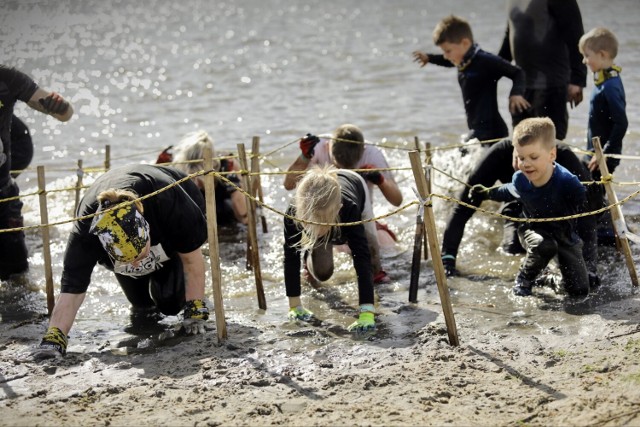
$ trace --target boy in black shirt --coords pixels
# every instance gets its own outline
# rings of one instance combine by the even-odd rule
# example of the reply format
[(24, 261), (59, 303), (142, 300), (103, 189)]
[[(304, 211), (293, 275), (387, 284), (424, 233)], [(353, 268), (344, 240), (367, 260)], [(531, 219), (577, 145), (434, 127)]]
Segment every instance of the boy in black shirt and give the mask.
[(413, 52), (414, 60), (423, 67), (429, 63), (447, 67), (458, 67), (458, 79), (462, 92), (469, 131), (467, 141), (476, 138), (481, 141), (490, 141), (508, 136), (508, 129), (498, 110), (497, 97), (497, 82), (503, 75), (514, 81), (509, 100), (509, 109), (512, 115), (529, 108), (529, 103), (524, 99), (525, 79), (524, 72), (518, 67), (509, 63), (497, 56), (482, 50), (474, 41), (470, 26), (467, 21), (455, 16), (449, 16), (440, 21), (433, 32), (433, 42), (443, 50), (444, 55), (429, 54), (419, 51)]

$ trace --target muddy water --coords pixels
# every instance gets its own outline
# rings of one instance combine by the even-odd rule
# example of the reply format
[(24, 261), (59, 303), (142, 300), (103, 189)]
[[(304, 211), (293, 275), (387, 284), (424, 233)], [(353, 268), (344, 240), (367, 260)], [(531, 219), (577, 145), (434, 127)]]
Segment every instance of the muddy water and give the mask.
[[(455, 72), (435, 67), (420, 70), (411, 60), (411, 50), (432, 49), (430, 32), (440, 18), (453, 12), (471, 20), (477, 41), (490, 52), (499, 48), (505, 23), (504, 1), (367, 1), (367, 7), (348, 7), (338, 0), (318, 2), (257, 1), (205, 2), (194, 0), (168, 2), (148, 0), (136, 3), (93, 1), (24, 2), (9, 0), (0, 4), (0, 31), (6, 63), (23, 69), (48, 88), (62, 92), (75, 106), (76, 116), (66, 125), (47, 119), (20, 104), (16, 112), (30, 126), (36, 147), (33, 165), (46, 165), (49, 189), (75, 186), (75, 161), (82, 158), (88, 166), (102, 165), (105, 144), (111, 144), (113, 167), (130, 162), (152, 162), (158, 151), (194, 129), (207, 129), (222, 152), (236, 150), (236, 143), (248, 143), (253, 135), (260, 135), (264, 154), (308, 132), (323, 133), (346, 121), (361, 125), (368, 140), (411, 148), (415, 134), (439, 147), (457, 142), (466, 127)], [(604, 248), (600, 266), (604, 289), (587, 301), (568, 301), (548, 290), (540, 290), (538, 298), (514, 299), (509, 292), (520, 259), (499, 253), (501, 222), (478, 214), (468, 224), (458, 263), (465, 276), (448, 280), (458, 321), (474, 324), (478, 329), (554, 333), (554, 325), (563, 324), (576, 333), (592, 333), (579, 314), (596, 313), (603, 302), (625, 299), (632, 292), (623, 262)], [(304, 287), (304, 301), (324, 323), (310, 328), (285, 323), (287, 307), (282, 280), (281, 218), (267, 210), (269, 234), (260, 234), (261, 260), (268, 310), (258, 311), (253, 274), (244, 268), (245, 232), (221, 236), (225, 307), (232, 333), (260, 335), (266, 347), (293, 348), (312, 345), (324, 350), (335, 344), (349, 345), (353, 340), (343, 329), (352, 322), (357, 304), (355, 276), (347, 257), (339, 255), (337, 275), (319, 288)], [(428, 324), (441, 328), (443, 318), (430, 261), (422, 261), (418, 305), (407, 304), (415, 212), (414, 207), (387, 220), (400, 238), (400, 246), (383, 254), (383, 264), (393, 282), (377, 289), (379, 324), (377, 335), (360, 338), (385, 347), (411, 345), (416, 331)], [(178, 318), (166, 318), (158, 326), (131, 328), (128, 304), (110, 273), (96, 267), (91, 287), (71, 335), (71, 351), (89, 351), (106, 347), (121, 353), (152, 350), (162, 342), (172, 343), (171, 332)], [(581, 0), (585, 28), (605, 24), (618, 34), (630, 123), (624, 152), (637, 155), (640, 141), (637, 125), (640, 63), (637, 7), (629, 9), (627, 0), (609, 1)], [(38, 230), (26, 233), (31, 253), (29, 274), (0, 284), (0, 314), (4, 326), (26, 321), (46, 325), (42, 245)], [(480, 153), (462, 159), (455, 151), (439, 153), (433, 162), (462, 179)], [(50, 222), (71, 218), (74, 194), (61, 192), (48, 196)], [(54, 281), (59, 282), (66, 237), (71, 227), (67, 224), (51, 229)], [(570, 116), (569, 142), (583, 146), (588, 104), (583, 102)], [(280, 176), (265, 176), (266, 202), (283, 211), (290, 196), (282, 189)], [(262, 165), (263, 171), (284, 168), (297, 156), (294, 146), (274, 153)], [(619, 181), (640, 180), (640, 162), (624, 161), (617, 172)], [(396, 173), (407, 203), (413, 199), (413, 176), (406, 170)], [(460, 185), (443, 176), (435, 176), (434, 192), (454, 194)], [(433, 207), (440, 232), (453, 205), (436, 199)], [(39, 224), (37, 199), (27, 198), (24, 211), (27, 224)], [(392, 166), (409, 166), (406, 150), (385, 151)], [(635, 200), (623, 207), (633, 228), (640, 213), (640, 205)], [(34, 191), (35, 175), (31, 171), (18, 179), (23, 192)], [(500, 81), (499, 96), (503, 117), (507, 118), (506, 101), (510, 83)], [(389, 211), (378, 192), (374, 197), (376, 215)], [(634, 186), (619, 188), (622, 195), (635, 191)]]
[[(225, 313), (235, 343), (244, 336), (259, 336), (264, 349), (297, 351), (316, 347), (319, 357), (334, 348), (363, 341), (386, 348), (411, 346), (416, 338), (416, 332), (427, 326), (441, 335), (446, 336), (431, 260), (422, 260), (418, 304), (408, 304), (408, 298), (415, 214), (415, 206), (387, 220), (398, 235), (400, 244), (383, 252), (383, 266), (393, 280), (376, 288), (378, 327), (376, 333), (354, 338), (345, 328), (352, 322), (357, 308), (357, 287), (350, 259), (346, 254), (336, 253), (336, 274), (331, 280), (314, 287), (306, 284), (303, 288), (303, 301), (320, 319), (315, 325), (293, 324), (286, 321), (288, 306), (284, 291), (282, 267), (282, 219), (270, 211), (264, 211), (270, 230), (265, 234), (258, 226), (262, 273), (268, 308), (265, 312), (258, 309), (253, 272), (245, 269), (246, 229), (240, 228), (222, 229), (220, 233), (220, 265), (222, 269)], [(457, 321), (473, 325), (477, 330), (553, 334), (560, 330), (574, 334), (590, 334), (590, 324), (583, 324), (581, 315), (597, 313), (599, 305), (623, 299), (633, 294), (623, 260), (610, 248), (601, 248), (603, 289), (586, 299), (573, 300), (550, 289), (539, 289), (535, 298), (515, 298), (510, 291), (521, 257), (505, 255), (498, 250), (501, 234), (501, 220), (476, 214), (469, 223), (459, 258), (459, 266), (465, 275), (447, 280)], [(72, 332), (69, 351), (90, 352), (108, 349), (116, 354), (124, 355), (139, 352), (160, 351), (163, 345), (179, 345), (179, 317), (167, 317), (157, 323), (131, 322), (128, 304), (111, 273), (100, 267), (96, 267), (91, 285)], [(1, 284), (2, 321), (6, 323), (25, 322), (46, 323), (39, 232), (29, 231), (28, 238), (33, 251), (29, 274)], [(462, 159), (455, 153), (440, 153), (433, 160), (437, 168), (465, 171), (483, 152), (478, 147)], [(281, 209), (290, 196), (279, 186), (280, 176), (267, 175), (264, 181), (267, 204)], [(54, 278), (60, 278), (64, 238), (69, 226), (64, 224), (53, 230)], [(52, 206), (51, 220), (66, 219), (73, 204), (74, 194), (56, 192), (58, 198)], [(456, 190), (460, 185), (435, 175), (434, 191), (444, 195)], [(435, 199), (434, 212), (440, 229), (452, 207), (449, 203)], [(410, 188), (414, 185), (409, 171), (398, 171), (397, 178), (401, 181), (406, 203), (411, 201)], [(377, 191), (374, 195), (375, 212), (382, 215), (388, 208)], [(26, 203), (25, 211), (28, 222), (36, 222), (37, 205)], [(407, 152), (396, 149), (388, 155), (400, 162)], [(62, 188), (69, 185), (69, 180), (59, 180), (52, 185)], [(215, 324), (210, 322), (210, 333), (215, 333)], [(207, 294), (212, 300), (212, 291), (208, 285)], [(637, 216), (632, 211), (631, 222)]]

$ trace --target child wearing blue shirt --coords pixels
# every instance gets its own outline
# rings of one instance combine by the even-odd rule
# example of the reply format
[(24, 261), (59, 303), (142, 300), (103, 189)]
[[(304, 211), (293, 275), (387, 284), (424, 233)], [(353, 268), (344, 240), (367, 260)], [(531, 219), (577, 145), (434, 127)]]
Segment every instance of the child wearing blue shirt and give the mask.
[[(587, 149), (593, 152), (592, 138), (599, 137), (603, 145), (604, 154), (622, 154), (622, 141), (628, 126), (628, 122), (625, 110), (626, 105), (624, 89), (620, 76), (621, 68), (613, 63), (618, 51), (618, 43), (614, 34), (606, 28), (595, 28), (582, 36), (579, 42), (579, 49), (583, 56), (583, 61), (594, 74), (594, 80), (595, 86), (591, 95), (589, 115)], [(606, 162), (610, 173), (619, 165), (619, 159), (607, 158)], [(597, 171), (598, 165), (595, 156), (586, 159), (589, 163), (589, 168), (592, 172)], [(596, 173), (594, 178), (599, 178), (600, 174)]]
[[(514, 128), (513, 143), (516, 156), (518, 171), (513, 175), (512, 182), (490, 190), (480, 185), (474, 186), (471, 192), (493, 200), (506, 202), (516, 200), (522, 204), (524, 216), (528, 218), (552, 218), (569, 216), (581, 212), (586, 201), (586, 190), (577, 177), (556, 162), (555, 127), (550, 118), (530, 118), (522, 121)], [(562, 220), (558, 221), (525, 223), (519, 227), (518, 233), (526, 253), (525, 257), (515, 280), (514, 293), (519, 296), (528, 296), (537, 277), (541, 274), (552, 258), (557, 257), (565, 288), (568, 294), (573, 296), (589, 294), (589, 282), (587, 270), (582, 253), (582, 242), (576, 233), (575, 220)]]

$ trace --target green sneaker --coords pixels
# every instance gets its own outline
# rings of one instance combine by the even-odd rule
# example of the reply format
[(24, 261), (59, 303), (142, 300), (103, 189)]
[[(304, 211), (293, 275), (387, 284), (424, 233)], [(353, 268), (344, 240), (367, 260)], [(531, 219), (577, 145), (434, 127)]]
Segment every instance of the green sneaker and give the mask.
[(300, 305), (289, 310), (288, 315), (289, 320), (296, 321), (294, 320), (308, 321), (314, 318), (314, 313)]
[(370, 312), (360, 312), (358, 320), (351, 324), (347, 329), (351, 332), (360, 333), (376, 329), (375, 328), (375, 322), (374, 313)]

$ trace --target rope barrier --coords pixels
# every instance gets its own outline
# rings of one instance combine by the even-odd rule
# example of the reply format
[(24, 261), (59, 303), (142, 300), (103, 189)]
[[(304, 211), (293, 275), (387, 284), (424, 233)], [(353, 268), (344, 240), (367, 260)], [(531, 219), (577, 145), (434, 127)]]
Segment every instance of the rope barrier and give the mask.
[(125, 201), (114, 206), (95, 213), (51, 223), (20, 227), (8, 229), (1, 229), (0, 233), (23, 231), (33, 229), (49, 227), (90, 219), (100, 214), (113, 211), (140, 201), (146, 200), (183, 183), (184, 182), (193, 178), (210, 173), (217, 174), (217, 172), (211, 171), (205, 171), (203, 170), (184, 177), (171, 184), (146, 195), (140, 197), (129, 201)]
[[(176, 186), (190, 179), (207, 174), (212, 174), (234, 187), (245, 196), (252, 200), (258, 205), (284, 217), (300, 223), (327, 226), (353, 226), (384, 219), (400, 213), (414, 205), (420, 205), (419, 201), (415, 200), (387, 213), (380, 216), (365, 220), (346, 223), (325, 223), (303, 220), (287, 214), (267, 204), (252, 196), (220, 173), (212, 170), (208, 171), (203, 170), (186, 176), (171, 184), (146, 195), (130, 201), (126, 201), (100, 212), (47, 224), (41, 224), (0, 230), (0, 233), (22, 231), (39, 228), (56, 226), (92, 218), (99, 214), (112, 211), (155, 196)], [(562, 221), (600, 214), (616, 206), (620, 206), (640, 194), (640, 189), (633, 193), (618, 202), (596, 210), (562, 217), (546, 218), (526, 218), (512, 217), (475, 206), (450, 196), (432, 193), (425, 199), (424, 203), (431, 203), (431, 198), (435, 197), (446, 201), (450, 201), (485, 214), (511, 221), (524, 223)], [(252, 175), (248, 170), (241, 170), (232, 172), (244, 175)], [(41, 191), (29, 195), (41, 194)], [(69, 189), (61, 189), (56, 191), (64, 191)]]
[[(401, 212), (418, 203), (418, 201), (414, 201), (406, 204), (394, 210), (380, 216), (364, 220), (346, 223), (331, 223), (317, 222), (299, 219), (299, 218), (289, 215), (275, 208), (270, 206), (249, 194), (243, 189), (237, 186), (226, 178), (224, 177), (220, 177), (225, 181), (235, 187), (237, 190), (260, 206), (265, 208), (279, 215), (297, 222), (307, 224), (327, 226), (351, 226), (363, 224), (387, 218)], [(250, 175), (252, 175), (246, 171), (242, 171)]]
[[(304, 174), (309, 170), (305, 169), (305, 170), (280, 171), (254, 173), (250, 173), (251, 176), (262, 175), (281, 175)], [(411, 170), (411, 167), (401, 167), (397, 168), (375, 168), (353, 169), (349, 169), (355, 172), (372, 172), (381, 171), (379, 172), (388, 171), (396, 171)]]
[(617, 202), (596, 210), (562, 217), (544, 218), (530, 218), (512, 217), (478, 207), (449, 196), (432, 193), (430, 196), (439, 198), (446, 201), (451, 201), (465, 207), (470, 208), (485, 214), (514, 222), (530, 223), (533, 222), (545, 222), (562, 221), (600, 214), (616, 206), (621, 206), (639, 194), (640, 194), (640, 190), (638, 190)]
[[(274, 171), (254, 173), (244, 170), (219, 172), (212, 170), (210, 171), (201, 171), (188, 175), (172, 184), (142, 197), (128, 202), (124, 202), (102, 212), (110, 211), (154, 196), (190, 179), (207, 174), (213, 174), (234, 187), (244, 195), (256, 203), (259, 207), (268, 209), (279, 215), (301, 223), (329, 226), (352, 226), (384, 219), (399, 213), (420, 202), (414, 201), (404, 205), (399, 208), (378, 217), (356, 222), (346, 223), (320, 223), (303, 220), (288, 215), (284, 212), (270, 206), (250, 195), (223, 175), (236, 174), (252, 176), (269, 175), (303, 174), (307, 170), (297, 171)], [(432, 193), (428, 196), (429, 204), (432, 197), (436, 197), (446, 201), (450, 201), (492, 216), (515, 222), (540, 222), (563, 221), (601, 213), (626, 202), (640, 193), (639, 190), (616, 203), (595, 211), (556, 218), (517, 218), (511, 217), (474, 206), (450, 196)], [(0, 233), (18, 231), (64, 224), (87, 219), (94, 217), (96, 213), (89, 215), (52, 223), (0, 230)], [(485, 144), (500, 141), (502, 138), (482, 141), (474, 140), (467, 143), (450, 145), (431, 148), (431, 152), (463, 147), (470, 145)], [(640, 185), (640, 182), (613, 182), (611, 174), (598, 181), (586, 181), (583, 185), (601, 184), (611, 182), (617, 185)], [(411, 170), (411, 167), (389, 168), (352, 169), (356, 172), (365, 172), (402, 171)], [(431, 169), (471, 189), (473, 187), (469, 184), (442, 170), (431, 165)], [(295, 139), (263, 155), (257, 155), (261, 159), (270, 163), (268, 156), (295, 143), (300, 139)], [(0, 199), (0, 203), (37, 195), (41, 195), (43, 190), (4, 199)], [(72, 187), (43, 191), (49, 193), (86, 189), (90, 186), (85, 185), (78, 187)], [(384, 145), (365, 142), (366, 144), (384, 148), (412, 151), (416, 148), (410, 148)], [(105, 168), (97, 168), (69, 169), (75, 173), (91, 172), (104, 172)], [(159, 165), (172, 165), (202, 162), (203, 158), (179, 162), (162, 163)], [(234, 154), (215, 158), (213, 160), (225, 160), (239, 158)], [(332, 140), (353, 143), (357, 142), (331, 137), (326, 137)], [(626, 156), (625, 158), (640, 158), (640, 156)], [(156, 153), (155, 150), (139, 154)], [(578, 147), (572, 146), (576, 151), (580, 151)], [(616, 155), (609, 156), (623, 158)], [(497, 185), (489, 189), (500, 187)], [(586, 151), (589, 155), (593, 153)], [(130, 158), (130, 156), (120, 158)]]

